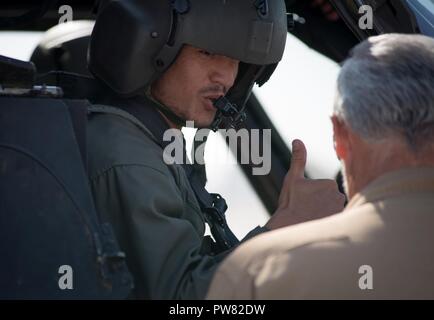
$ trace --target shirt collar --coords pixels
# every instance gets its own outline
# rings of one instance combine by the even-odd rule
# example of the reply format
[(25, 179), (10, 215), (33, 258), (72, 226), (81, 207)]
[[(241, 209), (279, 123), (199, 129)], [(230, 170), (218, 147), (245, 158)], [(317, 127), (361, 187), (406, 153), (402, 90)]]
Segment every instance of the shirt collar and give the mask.
[(347, 209), (357, 207), (369, 202), (374, 202), (388, 198), (415, 193), (433, 193), (434, 197), (434, 166), (430, 167), (414, 167), (406, 168), (383, 174), (379, 177), (370, 183), (361, 191), (352, 198), (346, 208)]

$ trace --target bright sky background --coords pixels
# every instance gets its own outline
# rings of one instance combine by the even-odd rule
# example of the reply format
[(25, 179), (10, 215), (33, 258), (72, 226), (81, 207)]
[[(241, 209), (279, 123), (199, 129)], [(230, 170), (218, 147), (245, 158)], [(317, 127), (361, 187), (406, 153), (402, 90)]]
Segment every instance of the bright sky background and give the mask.
[[(337, 172), (339, 164), (333, 150), (331, 123), (329, 119), (332, 109), (335, 83), (339, 68), (336, 64), (312, 50), (295, 38), (289, 35), (287, 42), (284, 58), (270, 80), (261, 88), (255, 88), (255, 92), (282, 136), (289, 146), (294, 138), (302, 139), (306, 144), (308, 151), (307, 171), (312, 178), (333, 178)], [(264, 207), (238, 166), (229, 164), (208, 166), (207, 170), (209, 181), (207, 187), (210, 192), (220, 193), (225, 197), (229, 207), (227, 214), (228, 222), (238, 237), (242, 237), (255, 226), (264, 224), (267, 220), (268, 215)], [(37, 32), (0, 32), (0, 54), (24, 60), (28, 60), (43, 33)], [(206, 148), (219, 148), (223, 153), (226, 147), (222, 139), (216, 134), (211, 134)], [(185, 130), (187, 140), (192, 138), (192, 131)]]
[(256, 88), (255, 92), (262, 103), (265, 107), (268, 114), (286, 142), (290, 146), (293, 139), (298, 138), (304, 141), (308, 152), (307, 171), (310, 176), (316, 178), (334, 178), (337, 172), (339, 164), (333, 149), (332, 130), (330, 118), (333, 109), (334, 91), (339, 68), (337, 64), (312, 50), (296, 38), (288, 35), (284, 58), (268, 82), (262, 88)]

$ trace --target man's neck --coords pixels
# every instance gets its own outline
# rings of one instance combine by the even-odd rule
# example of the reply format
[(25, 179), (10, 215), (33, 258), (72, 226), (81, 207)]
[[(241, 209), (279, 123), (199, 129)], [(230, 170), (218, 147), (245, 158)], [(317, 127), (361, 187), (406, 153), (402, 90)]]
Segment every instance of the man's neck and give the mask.
[[(434, 167), (434, 147), (432, 147), (416, 153), (412, 153), (408, 149), (394, 150), (372, 151), (370, 157), (363, 157), (353, 161), (356, 164), (348, 164), (346, 172), (347, 180), (347, 188), (348, 196), (350, 199), (356, 194), (360, 192), (376, 179), (385, 174), (392, 172), (410, 168), (427, 167)], [(384, 154), (388, 154), (388, 156), (384, 156)]]

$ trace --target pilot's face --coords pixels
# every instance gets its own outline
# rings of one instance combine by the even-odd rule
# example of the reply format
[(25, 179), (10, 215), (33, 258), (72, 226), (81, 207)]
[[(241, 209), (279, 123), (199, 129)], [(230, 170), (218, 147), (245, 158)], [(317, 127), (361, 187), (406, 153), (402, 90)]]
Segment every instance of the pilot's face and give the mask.
[(187, 45), (185, 45), (181, 51), (173, 65), (152, 85), (151, 91), (154, 98), (169, 108), (179, 116), (187, 120), (194, 120), (196, 127), (205, 127), (210, 125), (214, 118), (216, 111), (212, 101), (224, 95), (233, 85), (238, 71), (239, 61), (225, 56), (215, 55), (198, 48)]

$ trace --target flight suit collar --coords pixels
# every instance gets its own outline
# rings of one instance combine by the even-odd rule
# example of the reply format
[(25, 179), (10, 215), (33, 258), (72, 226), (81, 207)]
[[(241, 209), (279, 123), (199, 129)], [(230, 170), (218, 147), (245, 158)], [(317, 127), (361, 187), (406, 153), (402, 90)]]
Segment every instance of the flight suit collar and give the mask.
[(116, 106), (132, 115), (136, 118), (153, 134), (161, 148), (163, 149), (172, 142), (163, 140), (165, 131), (171, 128), (159, 111), (156, 105), (155, 106), (156, 102), (144, 94), (132, 98), (126, 99), (116, 99), (118, 98), (111, 99), (110, 104)]

